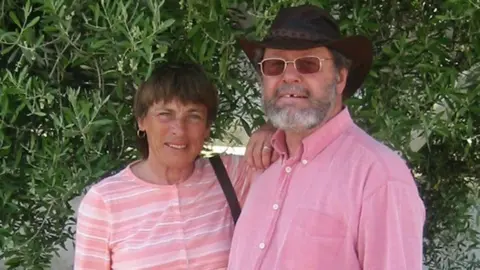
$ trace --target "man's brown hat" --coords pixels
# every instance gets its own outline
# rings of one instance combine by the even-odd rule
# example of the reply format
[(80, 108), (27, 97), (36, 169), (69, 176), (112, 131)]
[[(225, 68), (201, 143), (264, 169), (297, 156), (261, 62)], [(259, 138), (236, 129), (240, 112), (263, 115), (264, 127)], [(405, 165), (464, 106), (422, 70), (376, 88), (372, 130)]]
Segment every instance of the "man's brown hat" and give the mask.
[(323, 9), (313, 5), (304, 5), (296, 7), (290, 7), (281, 9), (274, 20), (270, 29), (269, 33), (263, 41), (254, 41), (241, 38), (238, 42), (250, 60), (254, 63), (260, 60), (258, 53), (263, 53), (263, 49), (268, 48), (291, 50), (301, 50), (324, 46), (340, 53), (352, 61), (343, 95), (344, 99), (348, 98), (353, 95), (362, 84), (371, 67), (373, 59), (373, 51), (372, 44), (368, 38), (359, 35), (346, 37), (342, 37), (337, 22)]

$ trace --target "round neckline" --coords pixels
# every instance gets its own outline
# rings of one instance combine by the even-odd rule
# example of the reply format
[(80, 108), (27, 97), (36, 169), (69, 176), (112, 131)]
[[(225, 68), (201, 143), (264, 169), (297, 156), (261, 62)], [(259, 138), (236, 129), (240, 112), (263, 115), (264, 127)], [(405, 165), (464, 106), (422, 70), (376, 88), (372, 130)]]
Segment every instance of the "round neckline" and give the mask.
[(157, 184), (150, 182), (147, 181), (141, 178), (134, 174), (132, 170), (132, 166), (142, 161), (142, 160), (133, 161), (126, 166), (125, 170), (128, 176), (129, 176), (137, 183), (142, 185), (151, 187), (155, 188), (168, 189), (176, 189), (183, 186), (191, 184), (190, 183), (190, 182), (199, 177), (196, 176), (200, 175), (201, 171), (199, 162), (201, 162), (202, 158), (199, 158), (194, 161), (194, 168), (192, 173), (186, 180), (181, 182), (182, 183), (170, 184)]

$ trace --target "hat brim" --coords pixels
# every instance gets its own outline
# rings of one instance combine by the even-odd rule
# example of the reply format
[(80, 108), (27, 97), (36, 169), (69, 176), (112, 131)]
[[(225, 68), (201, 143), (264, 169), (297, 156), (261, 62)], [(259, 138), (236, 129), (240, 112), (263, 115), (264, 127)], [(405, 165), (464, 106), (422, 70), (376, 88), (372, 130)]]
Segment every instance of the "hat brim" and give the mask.
[(327, 42), (310, 41), (299, 39), (281, 39), (258, 41), (253, 41), (242, 38), (238, 39), (239, 45), (256, 68), (256, 66), (263, 56), (263, 51), (267, 48), (289, 50), (304, 50), (319, 47), (326, 47), (334, 50), (340, 53), (352, 61), (343, 95), (344, 100), (350, 98), (362, 85), (371, 68), (373, 61), (373, 46), (369, 39), (363, 36), (357, 35)]

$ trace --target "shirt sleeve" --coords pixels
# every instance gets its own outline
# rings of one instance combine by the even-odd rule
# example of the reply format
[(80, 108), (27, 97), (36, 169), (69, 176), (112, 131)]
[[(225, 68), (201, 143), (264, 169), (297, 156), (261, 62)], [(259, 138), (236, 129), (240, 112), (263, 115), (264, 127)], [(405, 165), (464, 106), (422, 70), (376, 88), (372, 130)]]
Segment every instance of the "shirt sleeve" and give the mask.
[(110, 213), (105, 203), (100, 194), (97, 193), (93, 186), (82, 200), (78, 212), (76, 229), (75, 252), (74, 269), (78, 270), (95, 269), (99, 270), (106, 269), (110, 270), (111, 268), (110, 250), (109, 245), (110, 225), (109, 216), (110, 218)]
[(246, 160), (243, 156), (235, 155), (223, 155), (222, 158), (228, 174), (235, 190), (241, 207), (243, 207), (245, 200), (251, 185), (252, 179), (255, 174), (255, 170), (249, 166)]
[(379, 187), (364, 199), (362, 207), (359, 226), (358, 249), (359, 257), (362, 269), (375, 270), (422, 270), (422, 254), (423, 228), (425, 220), (425, 210), (424, 205), (420, 198), (416, 187), (411, 179), (411, 185), (402, 181), (390, 181)]

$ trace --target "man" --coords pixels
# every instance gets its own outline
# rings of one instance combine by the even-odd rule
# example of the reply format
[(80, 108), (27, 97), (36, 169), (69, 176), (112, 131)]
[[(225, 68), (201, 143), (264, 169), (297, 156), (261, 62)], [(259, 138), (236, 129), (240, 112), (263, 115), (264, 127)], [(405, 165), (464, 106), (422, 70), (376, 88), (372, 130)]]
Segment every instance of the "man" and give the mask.
[(279, 130), (272, 136), (272, 147), (282, 157), (255, 180), (234, 233), (229, 265), (230, 270), (280, 270), (284, 269), (369, 270), (420, 270), (422, 266), (422, 234), (425, 216), (425, 209), (410, 171), (403, 160), (391, 150), (362, 131), (352, 120), (343, 100), (348, 99), (360, 87), (369, 71), (372, 61), (372, 46), (370, 41), (363, 36), (341, 37), (336, 21), (325, 11), (312, 5), (282, 9), (274, 20), (268, 36), (261, 43), (241, 39), (240, 44), (250, 60), (256, 64), (262, 77), (264, 108), (269, 119)]

